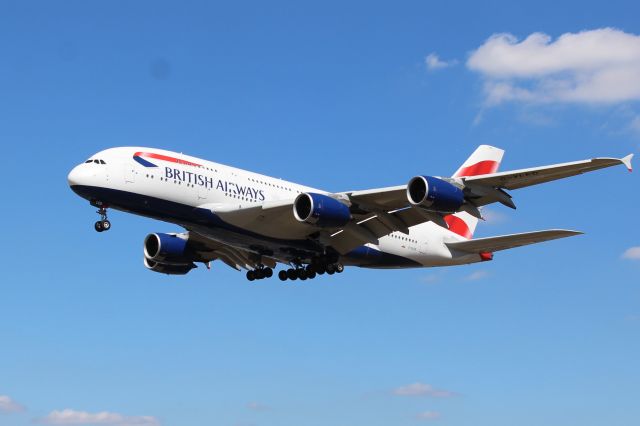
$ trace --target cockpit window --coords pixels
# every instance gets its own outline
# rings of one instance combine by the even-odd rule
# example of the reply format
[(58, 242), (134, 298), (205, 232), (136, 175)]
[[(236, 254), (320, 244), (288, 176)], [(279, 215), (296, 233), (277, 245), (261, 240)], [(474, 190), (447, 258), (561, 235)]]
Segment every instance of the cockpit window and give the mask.
[(86, 161), (84, 162), (86, 163), (92, 163), (93, 161), (94, 160), (90, 159)]
[(101, 165), (102, 163), (103, 165), (107, 163), (103, 160), (99, 160)]
[(92, 161), (95, 162), (93, 163), (100, 164), (99, 160), (96, 159)]

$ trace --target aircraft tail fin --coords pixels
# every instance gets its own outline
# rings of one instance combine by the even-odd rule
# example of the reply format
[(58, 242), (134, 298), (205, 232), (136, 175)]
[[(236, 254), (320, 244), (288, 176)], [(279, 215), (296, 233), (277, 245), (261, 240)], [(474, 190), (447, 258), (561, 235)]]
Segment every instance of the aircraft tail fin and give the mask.
[[(480, 145), (452, 176), (457, 177), (473, 176), (485, 174), (494, 173), (498, 170), (504, 154), (504, 150), (488, 145)], [(444, 219), (447, 224), (450, 231), (466, 239), (472, 239), (476, 227), (478, 223), (478, 218), (471, 214), (465, 211), (445, 216)]]
[(488, 145), (480, 145), (453, 175), (452, 177), (458, 177), (473, 176), (494, 173), (498, 170), (504, 154), (504, 150)]

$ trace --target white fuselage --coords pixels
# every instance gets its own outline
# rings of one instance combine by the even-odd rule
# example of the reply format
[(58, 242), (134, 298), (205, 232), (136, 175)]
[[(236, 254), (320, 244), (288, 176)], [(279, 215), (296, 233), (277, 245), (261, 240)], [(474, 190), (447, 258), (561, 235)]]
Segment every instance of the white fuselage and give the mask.
[[(279, 179), (173, 152), (143, 147), (122, 147), (108, 149), (93, 155), (91, 159), (73, 169), (69, 176), (69, 182), (76, 193), (91, 201), (103, 203), (113, 208), (178, 224), (222, 243), (247, 250), (255, 250), (260, 247), (268, 247), (278, 253), (278, 258), (285, 259), (298, 256), (299, 250), (314, 250), (307, 237), (308, 229), (305, 224), (291, 224), (290, 220), (283, 221), (282, 225), (271, 223), (265, 225), (252, 214), (245, 219), (237, 211), (251, 211), (251, 208), (291, 201), (300, 193), (311, 192), (323, 194), (328, 192)], [(452, 253), (444, 243), (463, 240), (461, 236), (431, 222), (410, 227), (408, 235), (398, 232), (380, 238), (378, 245), (368, 244), (360, 249), (367, 251), (364, 247), (383, 254), (385, 260), (377, 262), (357, 255), (341, 257), (343, 263), (367, 267), (402, 267), (443, 266), (477, 262), (481, 260), (477, 254)], [(201, 219), (203, 212), (212, 212), (215, 219)]]

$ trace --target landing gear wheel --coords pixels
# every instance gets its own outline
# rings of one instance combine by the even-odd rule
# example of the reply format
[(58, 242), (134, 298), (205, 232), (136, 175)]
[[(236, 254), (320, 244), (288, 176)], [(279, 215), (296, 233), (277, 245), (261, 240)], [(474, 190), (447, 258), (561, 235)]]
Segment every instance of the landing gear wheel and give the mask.
[(251, 271), (247, 271), (246, 276), (247, 280), (252, 281), (254, 281), (256, 279), (256, 275), (254, 271), (250, 270)]
[(287, 271), (283, 270), (280, 270), (278, 273), (278, 278), (282, 281), (286, 281), (288, 278)]
[(102, 227), (103, 231), (107, 231), (110, 230), (111, 226), (111, 225), (110, 221), (106, 220), (104, 220), (100, 223), (102, 223)]
[(271, 278), (273, 275), (273, 270), (270, 268), (268, 267), (263, 270), (265, 278)]
[(336, 263), (338, 264), (335, 264), (335, 269), (337, 273), (342, 273), (344, 270), (344, 265), (340, 263)]
[(264, 278), (265, 277), (264, 272), (262, 269), (256, 269), (254, 272), (255, 278), (259, 280)]
[(332, 264), (328, 264), (326, 270), (327, 274), (332, 275), (336, 272), (335, 266)]
[(103, 232), (104, 230), (103, 226), (103, 222), (101, 221), (96, 221), (94, 225), (94, 229), (98, 232)]
[(296, 280), (298, 277), (295, 269), (289, 269), (285, 272), (287, 273), (287, 277), (291, 280)]
[(298, 269), (297, 272), (298, 278), (303, 281), (304, 281), (308, 278), (307, 275), (306, 271), (303, 269)]
[(309, 272), (307, 270), (306, 274), (309, 280), (310, 279), (314, 279), (316, 276), (316, 272), (313, 271)]

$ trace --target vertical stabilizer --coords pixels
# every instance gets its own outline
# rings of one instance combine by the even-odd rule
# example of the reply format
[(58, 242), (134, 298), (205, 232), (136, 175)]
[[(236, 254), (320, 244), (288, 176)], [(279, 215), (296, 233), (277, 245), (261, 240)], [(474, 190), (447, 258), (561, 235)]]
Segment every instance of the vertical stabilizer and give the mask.
[(504, 150), (488, 145), (480, 145), (453, 175), (453, 177), (475, 176), (478, 175), (494, 173), (498, 170), (504, 154)]
[[(504, 150), (488, 145), (480, 145), (453, 175), (453, 177), (458, 177), (473, 176), (494, 173), (498, 170), (504, 154)], [(474, 233), (478, 222), (477, 218), (466, 212), (460, 212), (452, 215), (448, 215), (444, 217), (450, 231), (466, 239), (472, 239)]]

